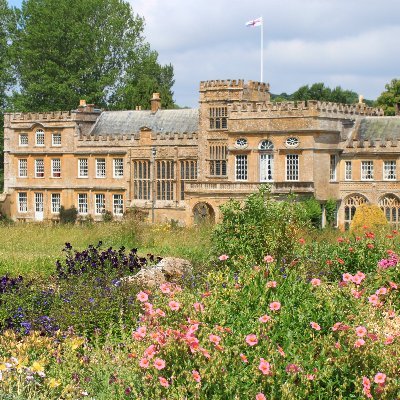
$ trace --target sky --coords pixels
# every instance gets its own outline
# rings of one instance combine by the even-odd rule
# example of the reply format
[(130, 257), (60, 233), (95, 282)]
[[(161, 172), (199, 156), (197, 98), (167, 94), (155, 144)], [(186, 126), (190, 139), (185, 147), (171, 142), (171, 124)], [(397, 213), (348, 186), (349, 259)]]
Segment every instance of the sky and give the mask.
[[(400, 0), (201, 0), (129, 0), (134, 12), (145, 19), (145, 36), (152, 48), (158, 52), (160, 64), (173, 64), (175, 83), (173, 88), (175, 101), (179, 106), (198, 107), (199, 81), (218, 79), (241, 79), (259, 81), (261, 52), (260, 41), (261, 27), (246, 27), (245, 22), (263, 16), (263, 81), (270, 83), (272, 93), (292, 93), (302, 85), (323, 82), (330, 87), (340, 86), (363, 95), (366, 99), (376, 99), (393, 78), (400, 78)], [(21, 0), (8, 0), (11, 5), (20, 6)]]

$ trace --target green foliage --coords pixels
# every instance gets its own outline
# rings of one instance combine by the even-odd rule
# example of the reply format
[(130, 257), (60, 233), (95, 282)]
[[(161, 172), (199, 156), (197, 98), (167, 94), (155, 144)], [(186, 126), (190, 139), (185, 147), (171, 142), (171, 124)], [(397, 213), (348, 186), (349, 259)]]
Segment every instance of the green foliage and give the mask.
[(377, 104), (384, 109), (385, 115), (391, 116), (395, 115), (396, 109), (395, 110), (396, 103), (400, 103), (400, 79), (393, 79), (391, 82), (385, 85), (385, 91), (381, 93), (377, 100)]
[(320, 203), (314, 198), (316, 197), (312, 197), (303, 201), (302, 200), (302, 204), (305, 209), (306, 217), (310, 221), (313, 226), (317, 228), (321, 226), (321, 222), (322, 212)]
[(105, 210), (102, 215), (102, 218), (103, 222), (111, 222), (113, 219), (113, 215), (111, 211), (107, 210)]
[(63, 205), (62, 207), (61, 205), (59, 213), (60, 223), (64, 224), (69, 223), (73, 224), (77, 221), (78, 211), (74, 206), (66, 209)]
[(159, 90), (162, 94), (166, 105), (172, 104), (173, 69), (170, 65), (163, 67), (157, 62), (157, 53), (151, 50), (143, 37), (144, 22), (142, 18), (135, 15), (129, 3), (123, 0), (93, 0), (60, 2), (56, 0), (25, 0), (19, 13), (18, 28), (13, 47), (18, 77), (18, 90), (13, 99), (14, 110), (27, 111), (67, 110), (76, 108), (81, 98), (100, 106), (114, 109), (121, 108), (131, 108), (135, 105), (149, 106), (150, 93)]
[(275, 201), (270, 195), (269, 188), (264, 186), (258, 192), (248, 196), (243, 204), (236, 200), (232, 200), (221, 206), (222, 220), (215, 228), (212, 239), (215, 254), (228, 254), (232, 263), (240, 258), (244, 258), (250, 263), (261, 263), (266, 255), (274, 254), (279, 263), (282, 258), (289, 259), (294, 256), (294, 251), (300, 230), (305, 227), (307, 218), (304, 207), (292, 199), (288, 201)]
[(382, 210), (378, 205), (362, 204), (357, 209), (353, 219), (350, 226), (350, 230), (353, 232), (362, 232), (367, 227), (372, 230), (376, 229), (380, 229), (384, 228), (388, 226), (388, 222)]
[(328, 199), (325, 204), (326, 220), (329, 226), (331, 226), (333, 225), (335, 221), (335, 217), (337, 210), (337, 201), (334, 199)]

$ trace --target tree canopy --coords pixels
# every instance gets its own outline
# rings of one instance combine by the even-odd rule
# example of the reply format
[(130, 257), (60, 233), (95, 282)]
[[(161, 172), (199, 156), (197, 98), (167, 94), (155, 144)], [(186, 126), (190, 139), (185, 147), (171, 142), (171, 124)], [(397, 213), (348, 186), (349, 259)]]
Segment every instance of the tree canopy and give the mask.
[(385, 85), (386, 90), (379, 96), (377, 100), (377, 104), (382, 107), (386, 115), (395, 115), (396, 109), (396, 104), (400, 103), (400, 79), (393, 79), (391, 82)]
[(76, 107), (81, 98), (102, 107), (114, 109), (129, 108), (139, 105), (147, 109), (150, 105), (151, 93), (157, 91), (162, 93), (163, 106), (172, 106), (173, 69), (171, 65), (162, 66), (157, 62), (158, 55), (143, 38), (144, 19), (134, 14), (129, 2), (122, 0), (71, 0), (67, 1), (51, 0), (24, 0), (18, 13), (18, 25), (12, 48), (15, 62), (19, 89), (13, 96), (13, 107), (18, 110), (25, 111), (68, 110)]

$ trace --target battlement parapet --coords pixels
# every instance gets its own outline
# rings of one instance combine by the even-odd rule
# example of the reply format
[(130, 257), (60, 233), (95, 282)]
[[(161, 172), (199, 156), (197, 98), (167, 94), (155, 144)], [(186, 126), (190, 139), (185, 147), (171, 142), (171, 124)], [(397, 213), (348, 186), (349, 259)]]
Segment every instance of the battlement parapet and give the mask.
[(234, 89), (245, 90), (245, 89), (258, 91), (261, 92), (269, 92), (271, 86), (267, 83), (252, 81), (248, 81), (247, 83), (242, 79), (237, 80), (233, 80), (227, 79), (229, 80), (218, 80), (200, 81), (200, 91), (213, 90), (219, 90)]
[[(116, 142), (127, 142), (136, 140), (136, 141), (140, 140), (140, 134), (141, 133), (137, 132), (132, 134), (119, 134), (95, 135), (88, 133), (87, 134), (81, 133), (79, 134), (78, 139), (79, 141), (104, 142), (112, 142), (116, 144)], [(176, 132), (172, 133), (158, 132), (151, 132), (151, 139), (154, 140), (162, 140), (160, 141), (169, 140), (181, 141), (192, 140), (197, 140), (198, 136), (197, 132)]]
[(29, 121), (36, 122), (56, 120), (61, 120), (63, 121), (72, 119), (72, 111), (54, 111), (52, 112), (41, 112), (33, 113), (35, 112), (17, 113), (12, 113), (8, 114), (11, 121)]
[(233, 113), (249, 113), (253, 112), (258, 113), (283, 114), (287, 113), (293, 116), (321, 116), (330, 117), (347, 118), (352, 115), (369, 116), (383, 116), (384, 114), (382, 109), (370, 107), (362, 103), (349, 105), (340, 103), (325, 102), (310, 100), (308, 101), (296, 101), (278, 102), (274, 103), (270, 102), (259, 103), (255, 104), (251, 103), (234, 103), (228, 107), (230, 107), (231, 117)]

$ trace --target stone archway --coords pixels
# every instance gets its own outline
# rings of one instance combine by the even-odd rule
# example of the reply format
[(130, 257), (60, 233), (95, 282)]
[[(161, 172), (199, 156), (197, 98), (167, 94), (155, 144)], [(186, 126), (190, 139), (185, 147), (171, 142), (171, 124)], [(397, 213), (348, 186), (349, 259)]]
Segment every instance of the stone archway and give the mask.
[(397, 228), (399, 224), (400, 218), (400, 202), (398, 197), (392, 194), (386, 194), (381, 197), (378, 203), (380, 207), (384, 213), (387, 220), (392, 226)]
[(352, 194), (347, 197), (344, 201), (344, 224), (345, 230), (349, 229), (352, 220), (355, 214), (357, 208), (362, 204), (368, 203), (368, 202), (367, 198), (362, 195), (358, 194)]
[(215, 213), (211, 205), (205, 202), (198, 202), (193, 208), (193, 213), (194, 223), (196, 224), (205, 223), (203, 222), (214, 223), (215, 221)]

